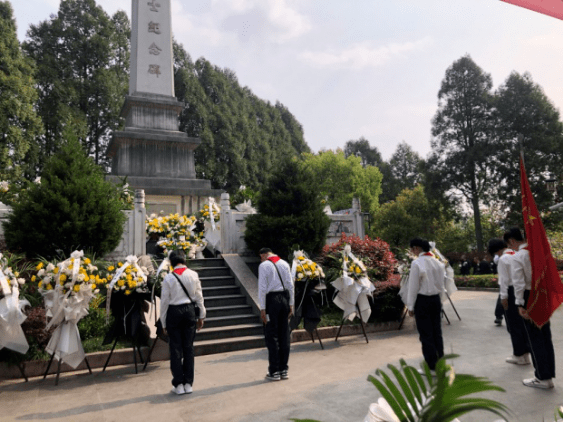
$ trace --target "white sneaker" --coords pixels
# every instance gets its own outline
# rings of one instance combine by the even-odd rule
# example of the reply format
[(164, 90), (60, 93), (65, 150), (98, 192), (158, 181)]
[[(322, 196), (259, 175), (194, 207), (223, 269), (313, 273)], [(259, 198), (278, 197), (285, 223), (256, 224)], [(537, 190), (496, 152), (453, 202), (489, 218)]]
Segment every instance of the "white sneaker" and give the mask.
[(520, 365), (526, 365), (530, 364), (529, 354), (525, 354), (521, 356), (515, 356), (513, 355), (507, 358), (506, 359), (507, 364), (508, 363)]
[(178, 395), (182, 395), (186, 393), (185, 388), (184, 390), (184, 385), (180, 384), (177, 386), (172, 388), (171, 392), (176, 394)]
[(193, 388), (192, 388), (191, 384), (186, 383), (185, 385), (184, 383), (184, 390), (186, 394), (191, 394), (193, 392)]
[(522, 382), (525, 386), (543, 389), (552, 389), (554, 386), (552, 379), (540, 380), (535, 377), (528, 379), (524, 379)]
[[(418, 369), (419, 374), (423, 376), (426, 376), (425, 370), (423, 369)], [(436, 373), (435, 370), (430, 370), (430, 373), (432, 377), (436, 377)]]

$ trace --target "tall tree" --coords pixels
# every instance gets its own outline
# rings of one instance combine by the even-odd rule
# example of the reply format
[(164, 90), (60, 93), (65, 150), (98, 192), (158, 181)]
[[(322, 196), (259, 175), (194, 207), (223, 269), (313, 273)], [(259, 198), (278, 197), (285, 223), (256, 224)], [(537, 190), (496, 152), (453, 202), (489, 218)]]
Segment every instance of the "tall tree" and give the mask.
[(37, 80), (40, 94), (38, 109), (45, 125), (45, 135), (41, 144), (42, 156), (45, 160), (58, 148), (56, 141), (62, 139), (61, 135), (70, 122), (77, 128), (81, 128), (80, 139), (88, 154), (93, 156), (97, 164), (106, 164), (105, 151), (111, 135), (120, 125), (119, 113), (127, 90), (127, 69), (130, 27), (125, 14), (118, 11), (112, 19), (94, 0), (62, 0), (57, 14), (37, 25), (32, 25), (27, 33), (28, 39), (23, 45), (28, 54), (36, 61), (38, 67)]
[(381, 186), (382, 174), (376, 166), (362, 166), (360, 157), (353, 155), (346, 157), (342, 150), (332, 151), (322, 151), (318, 154), (302, 154), (306, 165), (311, 168), (315, 177), (315, 187), (323, 197), (328, 197), (328, 202), (333, 210), (346, 209), (351, 208), (353, 196), (359, 198), (362, 210), (368, 212), (373, 216), (377, 212), (379, 205), (378, 199), (381, 192)]
[(211, 180), (214, 187), (224, 189), (233, 194), (243, 185), (255, 190), (261, 189), (272, 173), (277, 162), (285, 156), (296, 156), (303, 152), (311, 151), (304, 140), (302, 127), (285, 106), (279, 102), (274, 105), (257, 97), (248, 87), (241, 87), (235, 73), (229, 69), (222, 69), (201, 58), (194, 63), (181, 44), (174, 43), (174, 60), (176, 97), (187, 104), (180, 118), (180, 128), (190, 136), (201, 138), (201, 145), (195, 150), (196, 172), (199, 177)]
[(354, 156), (360, 157), (362, 166), (373, 166), (380, 167), (383, 161), (381, 154), (376, 146), (372, 147), (367, 139), (362, 136), (357, 140), (350, 140), (346, 142), (344, 150), (345, 157)]
[(32, 61), (24, 56), (16, 35), (16, 25), (13, 15), (12, 7), (9, 1), (0, 1), (0, 180), (6, 179), (13, 183), (17, 183), (22, 177), (33, 175), (33, 165), (37, 158), (36, 139), (42, 132), (42, 124), (34, 109), (34, 105), (38, 96), (33, 77), (34, 70)]
[(381, 202), (385, 203), (395, 199), (399, 193), (405, 189), (414, 189), (418, 183), (420, 183), (422, 178), (423, 162), (422, 158), (404, 141), (398, 145), (389, 162), (382, 163), (379, 167), (383, 175)]
[(489, 181), (494, 181), (496, 177), (492, 163), (494, 125), (493, 121), (492, 78), (487, 74), (467, 55), (454, 62), (447, 70), (438, 94), (438, 110), (432, 121), (432, 154), (435, 159), (436, 169), (451, 188), (459, 190), (472, 207), (475, 223), (475, 233), (478, 250), (483, 252), (483, 239), (480, 206), (490, 189)]
[[(521, 75), (513, 71), (496, 92), (498, 152), (495, 157), (500, 176), (497, 184), (498, 190), (497, 196), (502, 210), (506, 213), (507, 225), (521, 225), (521, 211), (519, 169), (519, 156), (521, 147), (524, 153), (527, 174), (539, 209), (545, 211), (557, 200), (546, 190), (545, 178), (551, 173), (560, 178), (563, 174), (563, 125), (558, 111), (538, 84), (534, 83), (530, 74), (526, 73)], [(517, 140), (522, 137), (522, 146)]]

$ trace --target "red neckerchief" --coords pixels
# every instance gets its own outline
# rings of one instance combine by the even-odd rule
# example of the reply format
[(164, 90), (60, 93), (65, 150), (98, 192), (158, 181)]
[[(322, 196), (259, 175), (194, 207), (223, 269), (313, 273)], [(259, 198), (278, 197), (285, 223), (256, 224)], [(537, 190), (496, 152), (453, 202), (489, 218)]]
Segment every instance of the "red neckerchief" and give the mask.
[(266, 260), (268, 260), (275, 264), (276, 262), (280, 260), (280, 257), (278, 256), (271, 256)]
[(517, 254), (513, 251), (509, 252), (505, 252), (504, 254), (514, 255)]
[(432, 256), (434, 255), (430, 252), (427, 252), (422, 255), (424, 256)]
[(174, 269), (173, 272), (179, 275), (182, 275), (183, 274), (186, 269), (187, 271), (187, 267), (182, 267), (180, 268)]

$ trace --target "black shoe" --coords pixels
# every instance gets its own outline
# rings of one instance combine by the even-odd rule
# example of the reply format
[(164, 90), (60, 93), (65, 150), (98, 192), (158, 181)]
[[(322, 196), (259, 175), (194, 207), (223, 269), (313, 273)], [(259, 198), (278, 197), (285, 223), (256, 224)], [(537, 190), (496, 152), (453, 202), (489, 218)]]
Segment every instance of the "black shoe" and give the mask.
[(268, 374), (264, 377), (268, 380), (273, 381), (279, 381), (281, 380), (280, 373), (278, 372), (276, 372), (272, 374), (270, 373), (266, 373)]
[(502, 319), (495, 319), (494, 323), (498, 326), (501, 326), (502, 324)]
[(285, 380), (289, 379), (288, 372), (288, 370), (284, 370), (280, 372), (280, 376), (281, 380)]

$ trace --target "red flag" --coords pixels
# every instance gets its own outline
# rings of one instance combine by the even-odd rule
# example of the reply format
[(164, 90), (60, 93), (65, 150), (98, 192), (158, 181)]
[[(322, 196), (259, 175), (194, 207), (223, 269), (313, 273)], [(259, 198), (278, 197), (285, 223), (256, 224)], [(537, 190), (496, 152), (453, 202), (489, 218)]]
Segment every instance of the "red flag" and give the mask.
[(500, 0), (514, 5), (515, 5), (550, 16), (563, 20), (563, 0)]
[(548, 240), (529, 185), (522, 157), (520, 163), (522, 202), (522, 210), (532, 269), (532, 282), (527, 307), (527, 313), (539, 328), (548, 322), (553, 313), (563, 301), (563, 283), (558, 273)]

